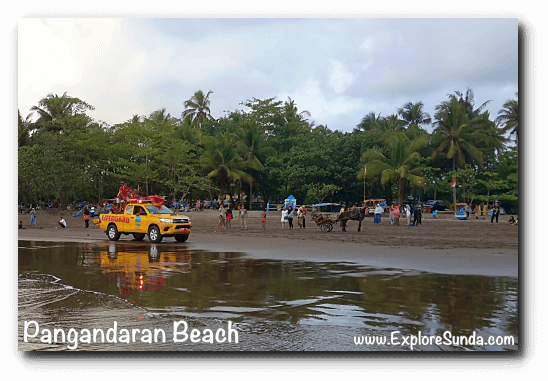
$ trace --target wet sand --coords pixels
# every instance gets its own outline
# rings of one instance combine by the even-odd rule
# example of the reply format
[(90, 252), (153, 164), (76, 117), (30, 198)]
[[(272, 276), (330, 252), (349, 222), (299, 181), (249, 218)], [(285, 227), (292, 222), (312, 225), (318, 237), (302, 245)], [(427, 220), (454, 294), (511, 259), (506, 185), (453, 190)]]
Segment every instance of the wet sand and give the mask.
[[(451, 274), (518, 277), (518, 227), (506, 224), (510, 216), (500, 216), (498, 224), (491, 224), (488, 217), (463, 221), (455, 219), (452, 214), (440, 215), (435, 218), (428, 214), (423, 215), (422, 225), (415, 227), (406, 225), (405, 219), (400, 219), (400, 226), (391, 226), (387, 215), (383, 215), (381, 225), (373, 224), (373, 217), (366, 217), (362, 224), (361, 232), (357, 232), (358, 221), (348, 221), (347, 232), (342, 232), (339, 225), (335, 225), (332, 232), (322, 232), (311, 219), (307, 218), (305, 229), (300, 229), (294, 218), (295, 230), (282, 229), (279, 212), (269, 212), (265, 231), (261, 230), (260, 211), (249, 211), (248, 230), (241, 230), (239, 219), (232, 220), (232, 230), (219, 230), (217, 222), (218, 212), (210, 210), (201, 211), (187, 213), (192, 222), (192, 233), (185, 245), (192, 249), (226, 252), (243, 252), (255, 258), (287, 260), (304, 260), (330, 262), (349, 262), (377, 267), (409, 269), (444, 274)], [(107, 240), (105, 233), (91, 222), (89, 229), (85, 229), (82, 216), (72, 217), (70, 213), (49, 210), (37, 212), (37, 227), (28, 227), (29, 215), (18, 215), (18, 220), (23, 221), (24, 229), (18, 230), (18, 239), (25, 240), (67, 242), (98, 242)], [(60, 213), (64, 216), (68, 225), (66, 229), (56, 228)], [(177, 244), (173, 238), (165, 238), (162, 244)], [(122, 235), (121, 240), (133, 240), (131, 235)]]

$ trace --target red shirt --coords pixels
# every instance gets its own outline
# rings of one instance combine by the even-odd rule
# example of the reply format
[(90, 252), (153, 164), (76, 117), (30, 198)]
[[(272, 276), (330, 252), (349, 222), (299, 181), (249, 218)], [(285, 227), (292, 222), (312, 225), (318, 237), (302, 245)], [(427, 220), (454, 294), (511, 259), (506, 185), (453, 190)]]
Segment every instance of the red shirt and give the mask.
[(122, 198), (126, 199), (128, 195), (130, 190), (127, 186), (125, 187), (122, 185), (119, 190), (119, 194), (121, 197)]

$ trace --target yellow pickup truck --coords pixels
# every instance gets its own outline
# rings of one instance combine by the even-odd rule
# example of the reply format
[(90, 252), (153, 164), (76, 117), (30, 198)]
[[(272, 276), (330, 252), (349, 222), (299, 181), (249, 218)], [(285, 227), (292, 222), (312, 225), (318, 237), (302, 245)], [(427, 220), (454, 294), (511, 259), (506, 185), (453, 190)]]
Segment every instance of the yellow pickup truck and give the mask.
[(149, 241), (156, 243), (161, 242), (164, 237), (173, 237), (179, 242), (186, 242), (191, 232), (191, 222), (187, 216), (176, 214), (162, 204), (146, 203), (137, 202), (135, 203), (130, 202), (125, 207), (123, 213), (117, 214), (100, 214), (98, 219), (92, 221), (107, 233), (106, 234), (111, 241), (117, 241), (121, 234), (133, 234), (134, 240), (141, 241), (148, 233)]

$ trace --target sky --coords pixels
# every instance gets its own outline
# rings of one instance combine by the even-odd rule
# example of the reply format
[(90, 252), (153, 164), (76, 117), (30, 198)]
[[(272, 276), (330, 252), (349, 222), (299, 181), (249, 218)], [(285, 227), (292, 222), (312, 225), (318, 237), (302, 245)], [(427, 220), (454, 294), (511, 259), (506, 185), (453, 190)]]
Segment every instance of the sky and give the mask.
[(164, 107), (173, 117), (180, 117), (184, 109), (183, 102), (191, 98), (197, 90), (210, 91), (211, 113), (215, 119), (237, 109), (249, 110), (240, 104), (252, 98), (264, 99), (274, 97), (282, 101), (293, 98), (299, 110), (308, 110), (315, 125), (325, 125), (333, 130), (351, 131), (370, 111), (387, 117), (409, 102), (423, 102), (425, 111), (433, 116), (436, 106), (456, 91), (473, 90), (476, 107), (489, 100), (487, 108), (494, 120), (506, 100), (515, 98), (518, 87), (518, 18), (157, 18), (23, 18), (18, 25), (18, 107), (24, 118), (30, 113), (30, 108), (49, 94), (67, 94), (84, 100), (96, 108), (88, 114), (93, 118), (111, 125), (127, 121), (134, 115), (148, 115)]

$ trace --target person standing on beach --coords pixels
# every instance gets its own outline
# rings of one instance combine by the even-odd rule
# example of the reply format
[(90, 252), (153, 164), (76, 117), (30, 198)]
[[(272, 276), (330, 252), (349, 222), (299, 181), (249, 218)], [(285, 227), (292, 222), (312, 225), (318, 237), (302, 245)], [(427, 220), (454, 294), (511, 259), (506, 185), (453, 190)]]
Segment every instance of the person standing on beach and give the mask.
[(305, 206), (304, 205), (301, 207), (303, 214), (303, 223), (302, 221), (303, 225), (303, 230), (306, 226), (306, 217), (307, 211)]
[(408, 205), (405, 206), (406, 219), (407, 225), (410, 225), (411, 221), (411, 213), (410, 206)]
[(293, 227), (294, 209), (290, 206), (288, 210), (288, 217), (289, 229), (293, 229), (295, 227)]
[(267, 216), (266, 209), (265, 209), (262, 214), (261, 217), (262, 227), (263, 231), (265, 230), (266, 226), (266, 218)]
[(285, 229), (285, 225), (288, 220), (288, 212), (285, 206), (284, 206), (282, 210), (281, 219), (282, 225), (282, 229)]
[(392, 204), (389, 210), (389, 215), (390, 221), (393, 226), (394, 222), (394, 204)]
[[(226, 211), (225, 230), (231, 230), (231, 221), (233, 217), (232, 212), (229, 205), (227, 205), (226, 210)], [(221, 202), (220, 206), (224, 208), (223, 204)]]
[(224, 226), (226, 229), (226, 211), (224, 207), (224, 206), (221, 205), (219, 212), (219, 229), (221, 229), (222, 230)]
[(36, 224), (36, 210), (33, 208), (31, 208), (30, 213), (30, 219), (29, 226), (35, 226)]
[(303, 219), (304, 213), (303, 215), (302, 207), (300, 207), (297, 212), (298, 222), (299, 227), (302, 229), (303, 227)]
[(422, 225), (422, 209), (421, 205), (416, 205), (413, 209), (414, 220), (413, 221), (413, 226)]
[(247, 230), (247, 216), (248, 218), (246, 207), (245, 209), (245, 205), (242, 205), (239, 212), (241, 224), (241, 230)]
[(394, 208), (394, 224), (395, 226), (399, 226), (400, 210), (399, 206), (397, 204)]
[(83, 211), (83, 218), (85, 222), (85, 228), (87, 229), (89, 228), (90, 212), (87, 205), (85, 205)]
[(383, 213), (384, 209), (378, 203), (375, 208), (375, 212), (374, 223), (382, 224), (381, 223), (381, 214)]
[(500, 213), (500, 203), (498, 202), (496, 202), (493, 208), (492, 213), (491, 219), (491, 223), (493, 223), (493, 220), (496, 219), (496, 223), (498, 224), (498, 221)]

